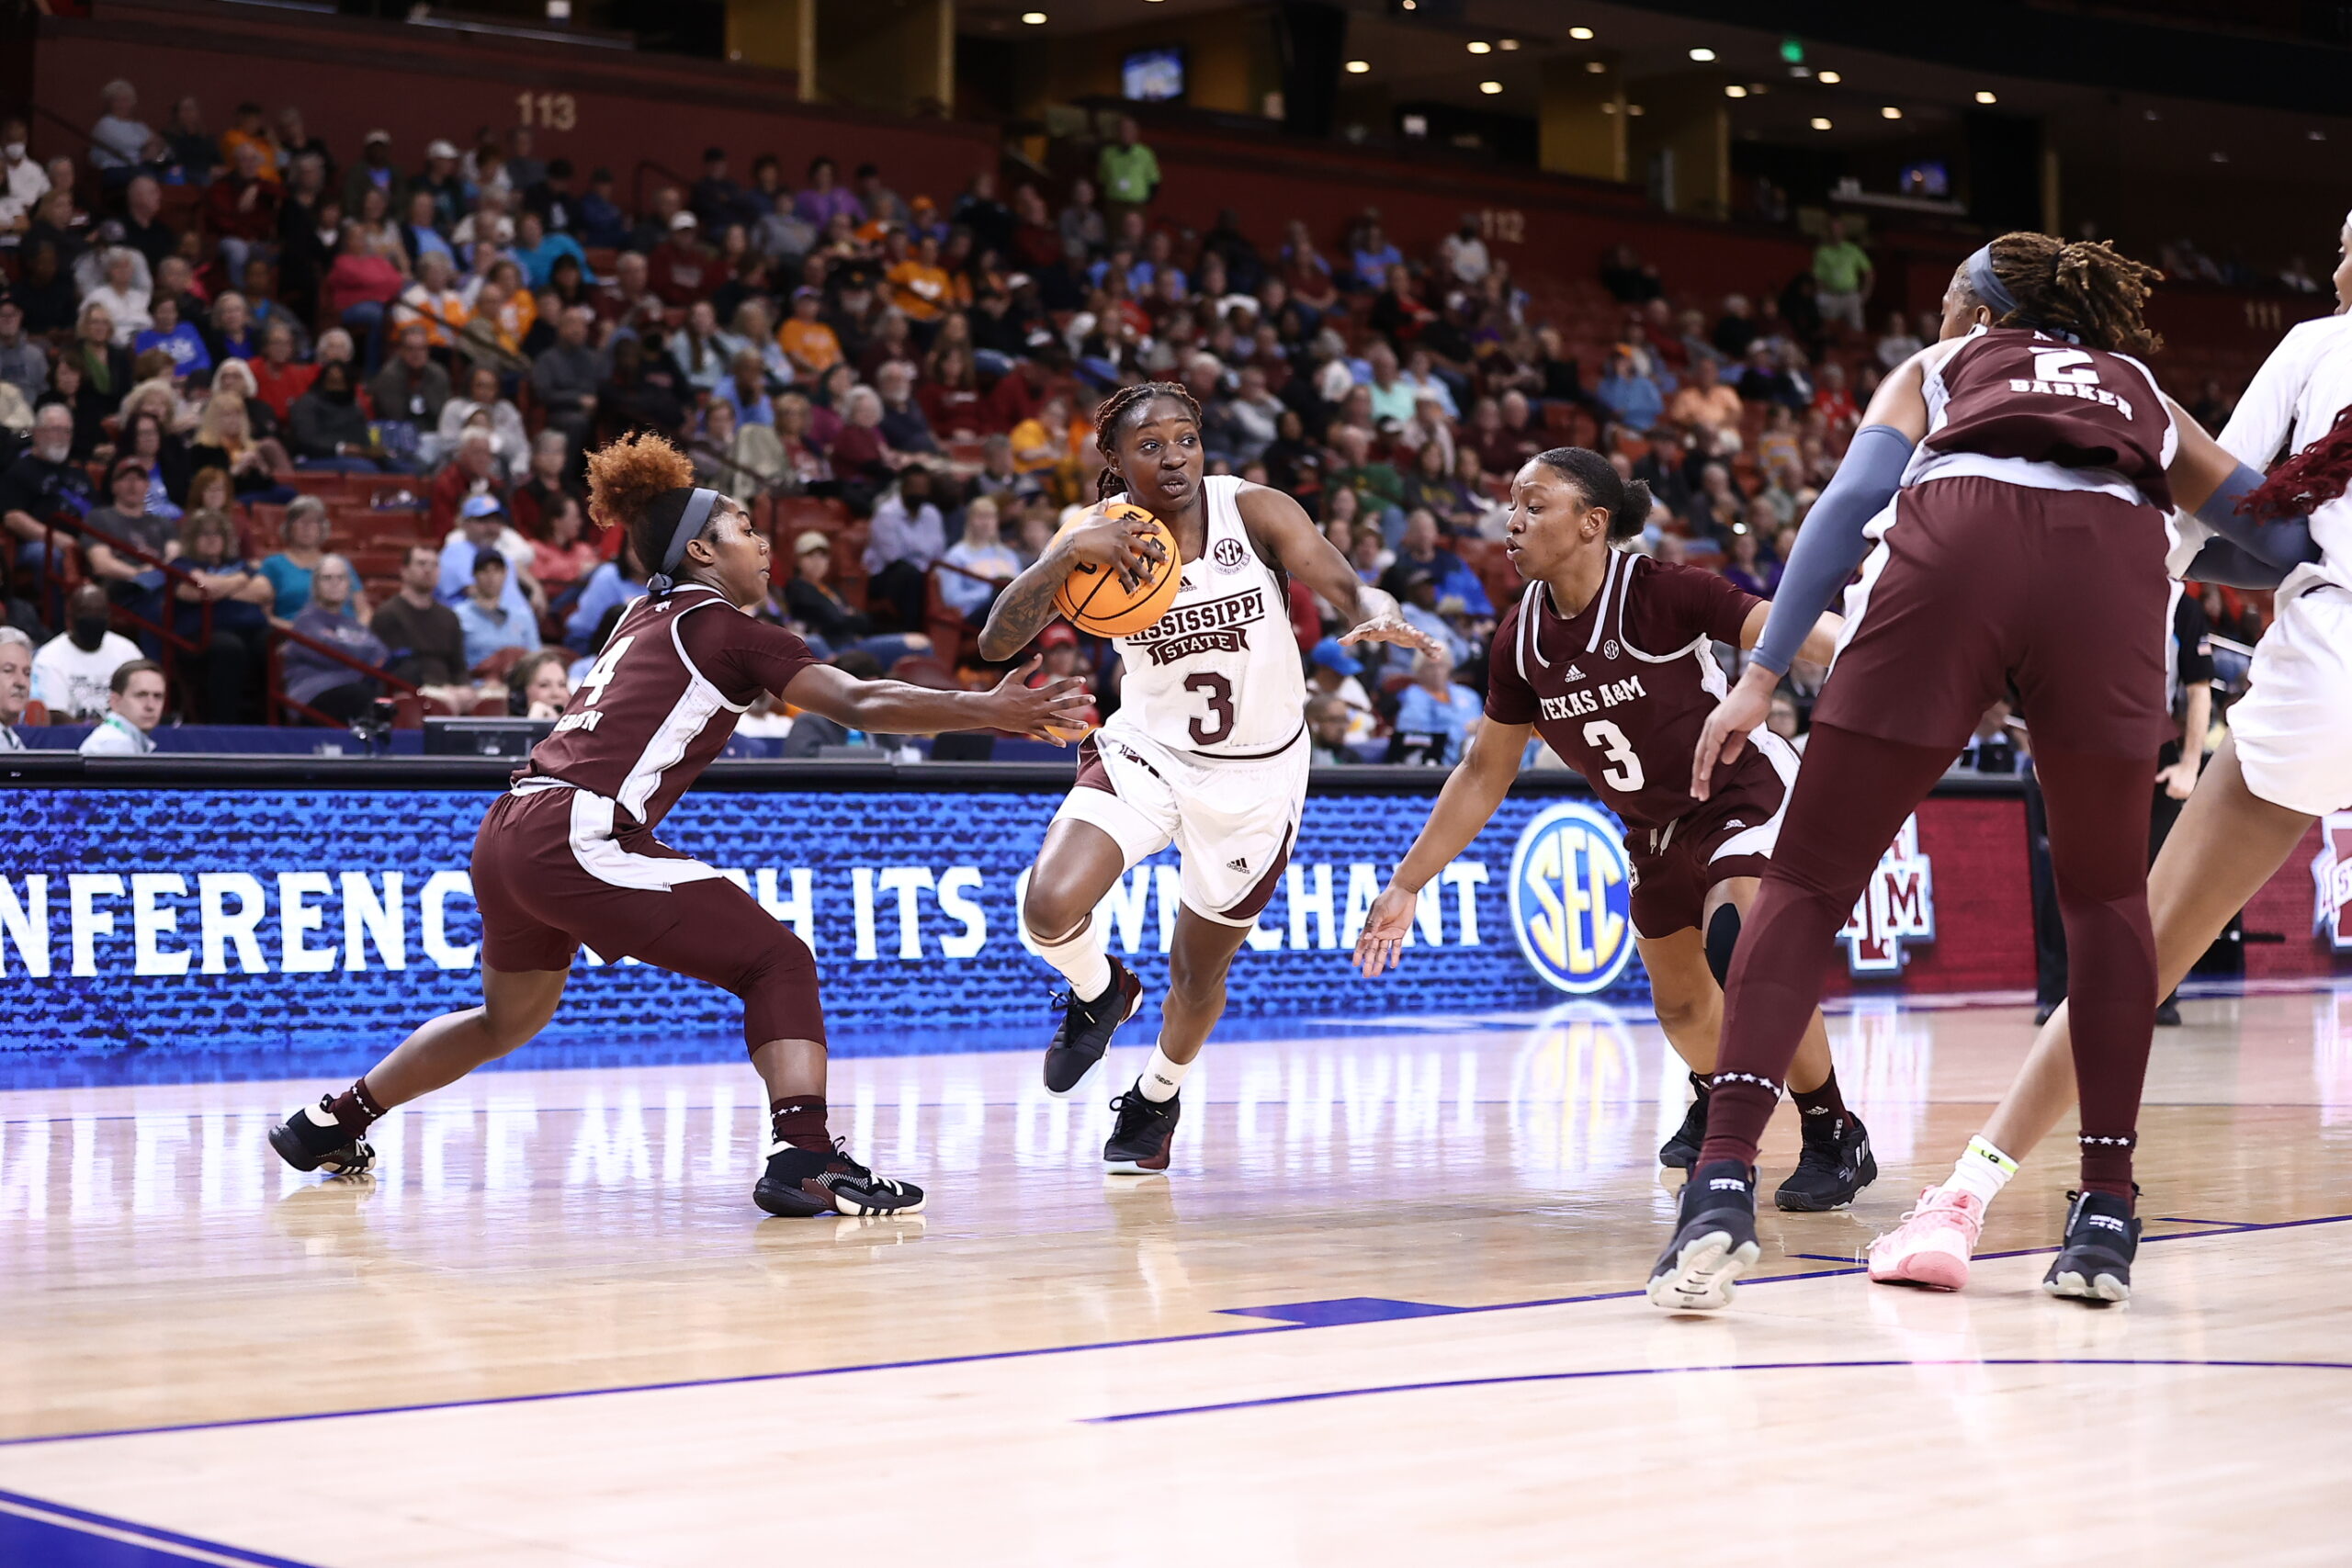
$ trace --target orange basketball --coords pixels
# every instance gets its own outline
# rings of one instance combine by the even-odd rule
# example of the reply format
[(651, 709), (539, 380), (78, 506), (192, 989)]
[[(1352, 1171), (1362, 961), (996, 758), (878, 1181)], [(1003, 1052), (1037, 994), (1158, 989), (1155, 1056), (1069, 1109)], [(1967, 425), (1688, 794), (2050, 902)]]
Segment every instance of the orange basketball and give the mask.
[[(1130, 592), (1113, 570), (1088, 564), (1077, 565), (1057, 591), (1056, 606), (1075, 627), (1093, 635), (1108, 637), (1131, 637), (1150, 627), (1163, 617), (1182, 585), (1176, 541), (1163, 524), (1144, 508), (1122, 502), (1108, 508), (1106, 515), (1147, 522), (1164, 552), (1164, 558), (1150, 565), (1150, 575)], [(1062, 533), (1091, 520), (1091, 513), (1065, 525)]]

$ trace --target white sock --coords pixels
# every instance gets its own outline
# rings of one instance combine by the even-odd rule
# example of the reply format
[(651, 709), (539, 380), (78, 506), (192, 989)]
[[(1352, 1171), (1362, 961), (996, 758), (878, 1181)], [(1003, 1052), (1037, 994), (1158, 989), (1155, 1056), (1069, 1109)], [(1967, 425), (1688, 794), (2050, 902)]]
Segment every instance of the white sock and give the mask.
[(1163, 1102), (1177, 1096), (1182, 1081), (1193, 1064), (1190, 1062), (1179, 1064), (1170, 1059), (1161, 1045), (1157, 1043), (1138, 1078), (1138, 1091), (1148, 1101)]
[(1091, 1002), (1102, 997), (1108, 989), (1114, 977), (1107, 953), (1106, 935), (1090, 915), (1078, 930), (1057, 943), (1037, 942), (1038, 954), (1069, 980), (1079, 1000)]
[(1973, 1138), (1944, 1186), (1946, 1190), (1967, 1192), (1988, 1205), (2017, 1172), (2018, 1164), (1980, 1135)]

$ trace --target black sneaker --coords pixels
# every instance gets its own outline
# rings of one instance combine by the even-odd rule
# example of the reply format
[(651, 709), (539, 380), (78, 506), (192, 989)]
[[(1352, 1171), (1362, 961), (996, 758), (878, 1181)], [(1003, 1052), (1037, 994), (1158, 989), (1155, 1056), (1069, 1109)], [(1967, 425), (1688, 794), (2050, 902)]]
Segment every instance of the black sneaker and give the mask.
[(1158, 1102), (1146, 1099), (1136, 1085), (1109, 1102), (1118, 1116), (1113, 1132), (1103, 1146), (1103, 1159), (1109, 1172), (1144, 1174), (1165, 1172), (1170, 1166), (1172, 1137), (1181, 1115), (1181, 1094)]
[(1656, 1265), (1647, 1285), (1647, 1295), (1653, 1304), (1669, 1311), (1717, 1311), (1730, 1303), (1736, 1277), (1761, 1257), (1755, 1226), (1755, 1172), (1734, 1161), (1719, 1160), (1698, 1168), (1682, 1190), (1678, 1205), (1678, 1229)]
[(1658, 1150), (1657, 1160), (1660, 1167), (1688, 1171), (1696, 1162), (1705, 1136), (1710, 1089), (1708, 1077), (1692, 1071), (1688, 1075), (1695, 1098), (1679, 1127)]
[(316, 1108), (297, 1110), (268, 1134), (268, 1143), (291, 1168), (306, 1172), (323, 1170), (336, 1177), (359, 1177), (371, 1169), (376, 1155), (370, 1144), (345, 1132), (331, 1113), (334, 1096), (323, 1095)]
[(772, 1152), (753, 1195), (755, 1204), (772, 1215), (806, 1218), (831, 1212), (845, 1216), (891, 1216), (918, 1214), (925, 1204), (923, 1190), (906, 1182), (879, 1177), (847, 1155), (843, 1143), (837, 1139), (830, 1151), (816, 1151), (787, 1145)]
[(2177, 1028), (2183, 1026), (2183, 1019), (2176, 997), (2168, 997), (2155, 1009), (2154, 1022), (2157, 1027)]
[(2104, 1192), (2080, 1191), (2073, 1193), (2062, 1248), (2042, 1280), (2043, 1288), (2049, 1294), (2101, 1307), (2130, 1299), (2131, 1269), (2142, 1227), (2126, 1201)]
[(1775, 1192), (1776, 1207), (1785, 1212), (1824, 1212), (1848, 1207), (1860, 1190), (1877, 1179), (1878, 1169), (1866, 1131), (1860, 1119), (1849, 1111), (1839, 1118), (1824, 1115), (1801, 1117), (1803, 1142), (1798, 1166)]
[(2056, 1011), (2059, 1004), (2055, 1002), (2039, 1002), (2035, 1008), (2034, 1021), (2037, 1028), (2047, 1023)]
[(1102, 995), (1090, 1002), (1078, 999), (1073, 990), (1055, 994), (1050, 1004), (1064, 1013), (1044, 1056), (1044, 1082), (1050, 1095), (1069, 1097), (1104, 1055), (1117, 1028), (1139, 1011), (1144, 995), (1140, 980), (1115, 957), (1111, 959), (1112, 983)]

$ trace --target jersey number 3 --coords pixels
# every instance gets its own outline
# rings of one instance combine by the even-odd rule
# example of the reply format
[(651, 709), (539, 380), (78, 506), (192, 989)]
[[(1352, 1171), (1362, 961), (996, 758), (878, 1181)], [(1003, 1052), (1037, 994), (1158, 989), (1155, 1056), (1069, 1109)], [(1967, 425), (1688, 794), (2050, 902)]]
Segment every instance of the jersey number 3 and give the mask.
[(636, 638), (634, 634), (615, 638), (582, 681), (582, 689), (586, 694), (582, 706), (593, 706), (600, 701), (604, 691), (615, 676), (619, 660)]
[(1631, 746), (1629, 739), (1614, 722), (1597, 720), (1585, 725), (1582, 736), (1588, 745), (1600, 750), (1608, 765), (1601, 772), (1601, 781), (1613, 790), (1624, 794), (1634, 794), (1643, 790), (1645, 780), (1641, 760)]
[(1201, 693), (1205, 696), (1208, 713), (1205, 718), (1195, 716), (1190, 722), (1190, 735), (1195, 744), (1201, 746), (1214, 745), (1227, 739), (1234, 729), (1236, 718), (1231, 682), (1222, 673), (1203, 671), (1189, 675), (1182, 683), (1187, 691)]

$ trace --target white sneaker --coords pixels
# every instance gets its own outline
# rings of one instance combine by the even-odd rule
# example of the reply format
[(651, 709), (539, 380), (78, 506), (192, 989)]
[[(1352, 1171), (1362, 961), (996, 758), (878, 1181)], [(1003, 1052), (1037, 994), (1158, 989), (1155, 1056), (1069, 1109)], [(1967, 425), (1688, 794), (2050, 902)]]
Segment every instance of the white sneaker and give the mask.
[(1924, 1189), (1918, 1202), (1896, 1229), (1874, 1242), (1870, 1251), (1868, 1275), (1873, 1282), (1912, 1285), (1955, 1292), (1964, 1287), (1985, 1212), (1984, 1201), (1973, 1195), (1939, 1187)]

